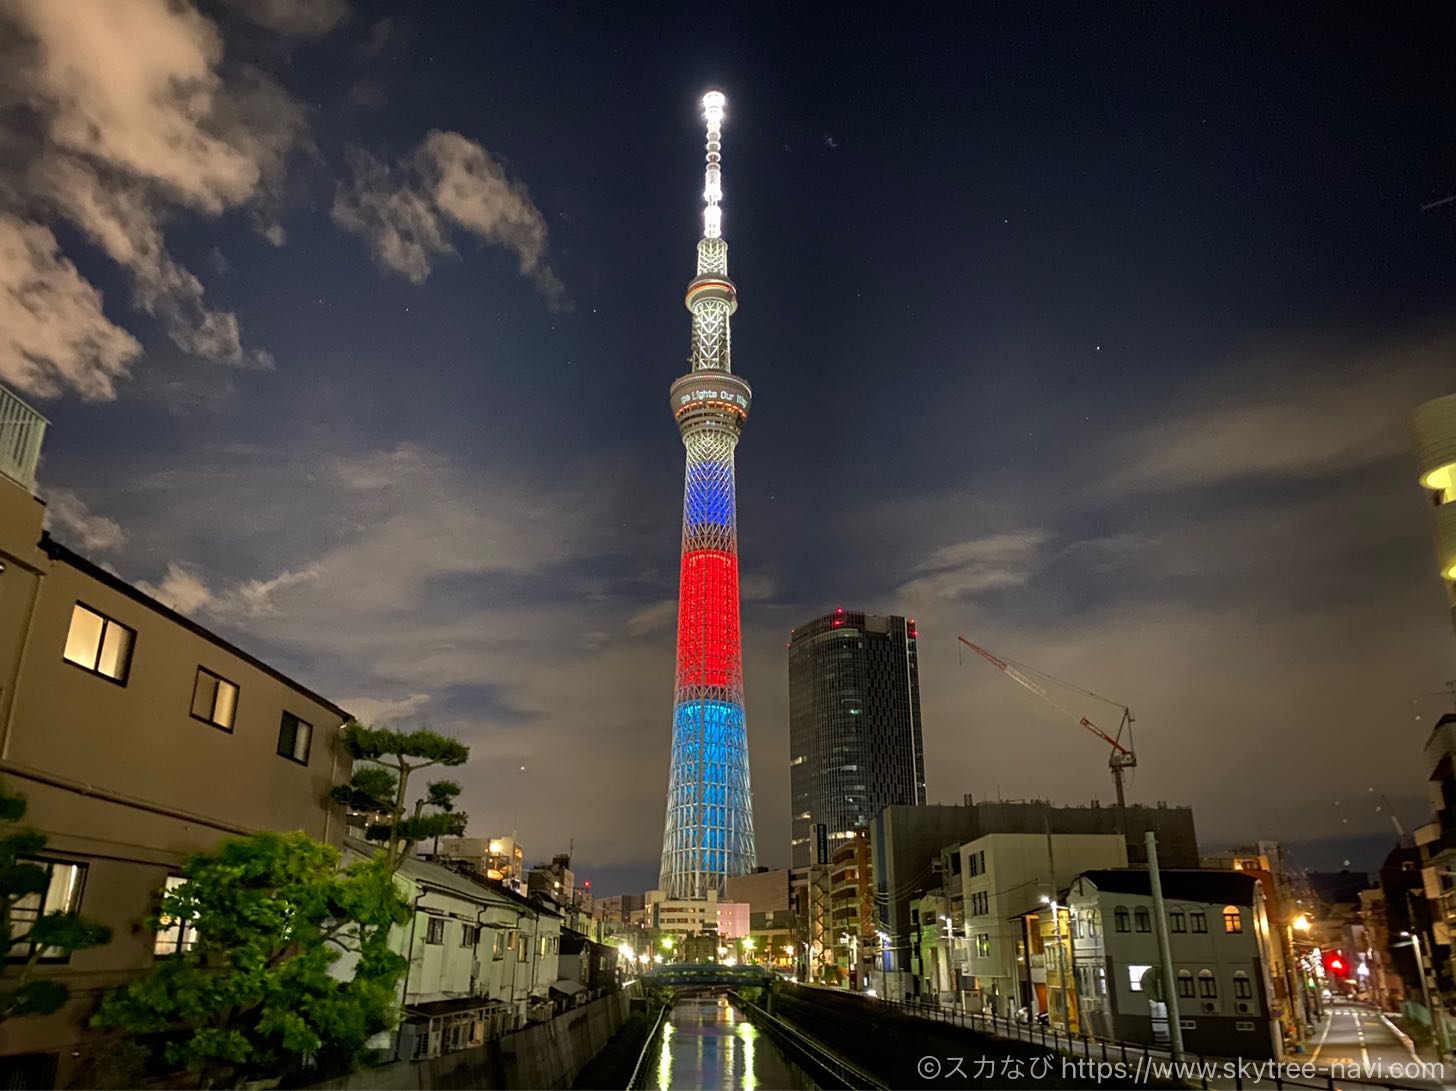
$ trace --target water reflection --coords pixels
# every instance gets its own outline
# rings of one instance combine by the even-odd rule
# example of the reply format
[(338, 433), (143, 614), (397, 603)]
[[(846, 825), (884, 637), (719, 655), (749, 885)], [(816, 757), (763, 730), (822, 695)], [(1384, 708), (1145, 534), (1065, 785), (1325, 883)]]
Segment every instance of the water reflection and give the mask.
[(743, 1017), (723, 998), (680, 998), (665, 1022), (656, 1081), (660, 1091), (694, 1088), (748, 1091), (811, 1088), (804, 1075), (781, 1055), (775, 1044)]

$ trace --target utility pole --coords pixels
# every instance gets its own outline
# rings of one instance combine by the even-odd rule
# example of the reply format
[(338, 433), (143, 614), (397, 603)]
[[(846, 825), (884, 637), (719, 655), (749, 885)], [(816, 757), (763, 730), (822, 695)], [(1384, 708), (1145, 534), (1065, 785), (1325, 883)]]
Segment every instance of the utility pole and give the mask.
[(1410, 938), (1415, 954), (1426, 1008), (1430, 1014), (1441, 1052), (1443, 1062), (1450, 1054), (1451, 1046), (1444, 1016), (1444, 1010), (1433, 1004), (1429, 981), (1427, 975), (1419, 934), (1413, 931), (1405, 933)]
[(1147, 830), (1145, 839), (1153, 906), (1154, 923), (1159, 950), (1164, 995), (1174, 1062), (1181, 1062), (1184, 1051), (1181, 1022), (1167, 919), (1165, 912), (1157, 853), (1156, 836), (1152, 830)]

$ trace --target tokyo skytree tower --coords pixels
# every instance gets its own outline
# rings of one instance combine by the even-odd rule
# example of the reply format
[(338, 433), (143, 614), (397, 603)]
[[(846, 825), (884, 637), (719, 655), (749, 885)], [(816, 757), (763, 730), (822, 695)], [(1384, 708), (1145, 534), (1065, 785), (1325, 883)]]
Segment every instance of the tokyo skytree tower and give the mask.
[(672, 751), (659, 887), (672, 899), (704, 899), (710, 890), (722, 892), (724, 877), (752, 872), (756, 861), (742, 675), (733, 455), (751, 403), (751, 389), (731, 368), (730, 317), (737, 308), (736, 288), (727, 275), (727, 244), (721, 236), (721, 129), (726, 97), (713, 90), (702, 99), (707, 128), (703, 237), (697, 246), (697, 274), (688, 285), (685, 302), (692, 315), (691, 371), (671, 384), (669, 401), (686, 449), (686, 463)]

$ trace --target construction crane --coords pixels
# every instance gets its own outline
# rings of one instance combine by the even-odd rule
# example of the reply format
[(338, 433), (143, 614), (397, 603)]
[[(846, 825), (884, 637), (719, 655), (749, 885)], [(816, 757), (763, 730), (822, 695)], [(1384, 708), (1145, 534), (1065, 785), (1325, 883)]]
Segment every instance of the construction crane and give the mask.
[[(1085, 716), (1080, 716), (1058, 703), (1043, 687), (1016, 666), (962, 636), (958, 636), (959, 642), (972, 650), (1024, 687), (1036, 694), (1064, 714), (1077, 719), (1080, 725), (1111, 746), (1109, 766), (1115, 786), (1119, 824), (1123, 824), (1125, 810), (1124, 771), (1137, 766), (1136, 756), (1132, 746), (1132, 726), (1134, 719), (1128, 707), (1040, 672), (1044, 677), (1120, 709), (1122, 716), (1116, 736), (1109, 734)], [(1127, 735), (1127, 745), (1121, 741), (1125, 730)]]

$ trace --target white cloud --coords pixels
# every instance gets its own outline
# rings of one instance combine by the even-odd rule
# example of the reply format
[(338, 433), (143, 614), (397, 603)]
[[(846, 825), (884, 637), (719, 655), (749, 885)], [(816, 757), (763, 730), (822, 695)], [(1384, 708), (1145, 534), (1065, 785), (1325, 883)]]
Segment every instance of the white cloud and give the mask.
[(522, 183), (512, 178), (483, 147), (455, 132), (431, 131), (411, 155), (392, 169), (364, 151), (355, 151), (350, 158), (352, 178), (339, 187), (331, 214), (341, 228), (361, 235), (379, 266), (420, 284), (428, 277), (437, 258), (455, 254), (449, 231), (452, 226), (466, 230), (486, 242), (506, 248), (517, 256), (520, 273), (530, 280), (553, 307), (567, 307), (565, 290), (548, 263), (548, 233), (545, 220)]
[(46, 496), (45, 522), (47, 529), (88, 552), (103, 552), (119, 549), (126, 544), (126, 535), (121, 525), (114, 520), (91, 511), (80, 497), (67, 489), (51, 489)]
[(124, 377), (142, 347), (128, 332), (109, 321), (103, 313), (101, 294), (79, 274), (74, 265), (61, 254), (56, 240), (47, 228), (0, 213), (0, 377), (21, 391), (39, 397), (53, 397), (70, 388), (89, 401), (114, 400), (116, 379)]
[(231, 6), (247, 18), (265, 28), (281, 35), (300, 38), (315, 38), (327, 35), (348, 17), (349, 9), (345, 0), (232, 0)]
[(382, 699), (363, 697), (352, 697), (339, 701), (339, 705), (347, 710), (362, 723), (372, 725), (386, 725), (411, 718), (430, 702), (430, 695), (422, 693), (413, 693), (403, 697)]
[(979, 537), (940, 548), (913, 570), (914, 578), (900, 587), (897, 594), (912, 602), (967, 598), (983, 592), (1023, 585), (1029, 580), (1047, 535), (1040, 530), (1024, 530)]
[(195, 614), (211, 607), (216, 598), (199, 574), (184, 564), (170, 562), (160, 584), (155, 585), (139, 580), (135, 586), (162, 604), (183, 614)]
[(677, 619), (678, 611), (678, 601), (674, 598), (656, 601), (642, 607), (629, 616), (625, 624), (625, 630), (630, 637), (642, 637), (666, 631), (672, 628)]
[[(227, 80), (222, 77), (223, 43), (215, 25), (188, 3), (138, 0), (119, 5), (100, 0), (13, 0), (0, 15), (15, 25), (25, 46), (13, 70), (42, 140), (29, 157), (33, 167), (20, 182), (22, 197), (42, 203), (67, 217), (132, 277), (136, 306), (157, 317), (170, 339), (190, 354), (231, 363), (269, 364), (268, 354), (243, 350), (235, 315), (208, 307), (202, 282), (167, 252), (161, 231), (165, 216), (178, 207), (213, 217), (231, 208), (268, 203), (280, 179), (288, 155), (306, 133), (304, 111), (275, 82), (256, 70), (235, 66)], [(107, 370), (107, 357), (97, 356), (90, 370)], [(0, 327), (0, 340), (13, 337)]]

